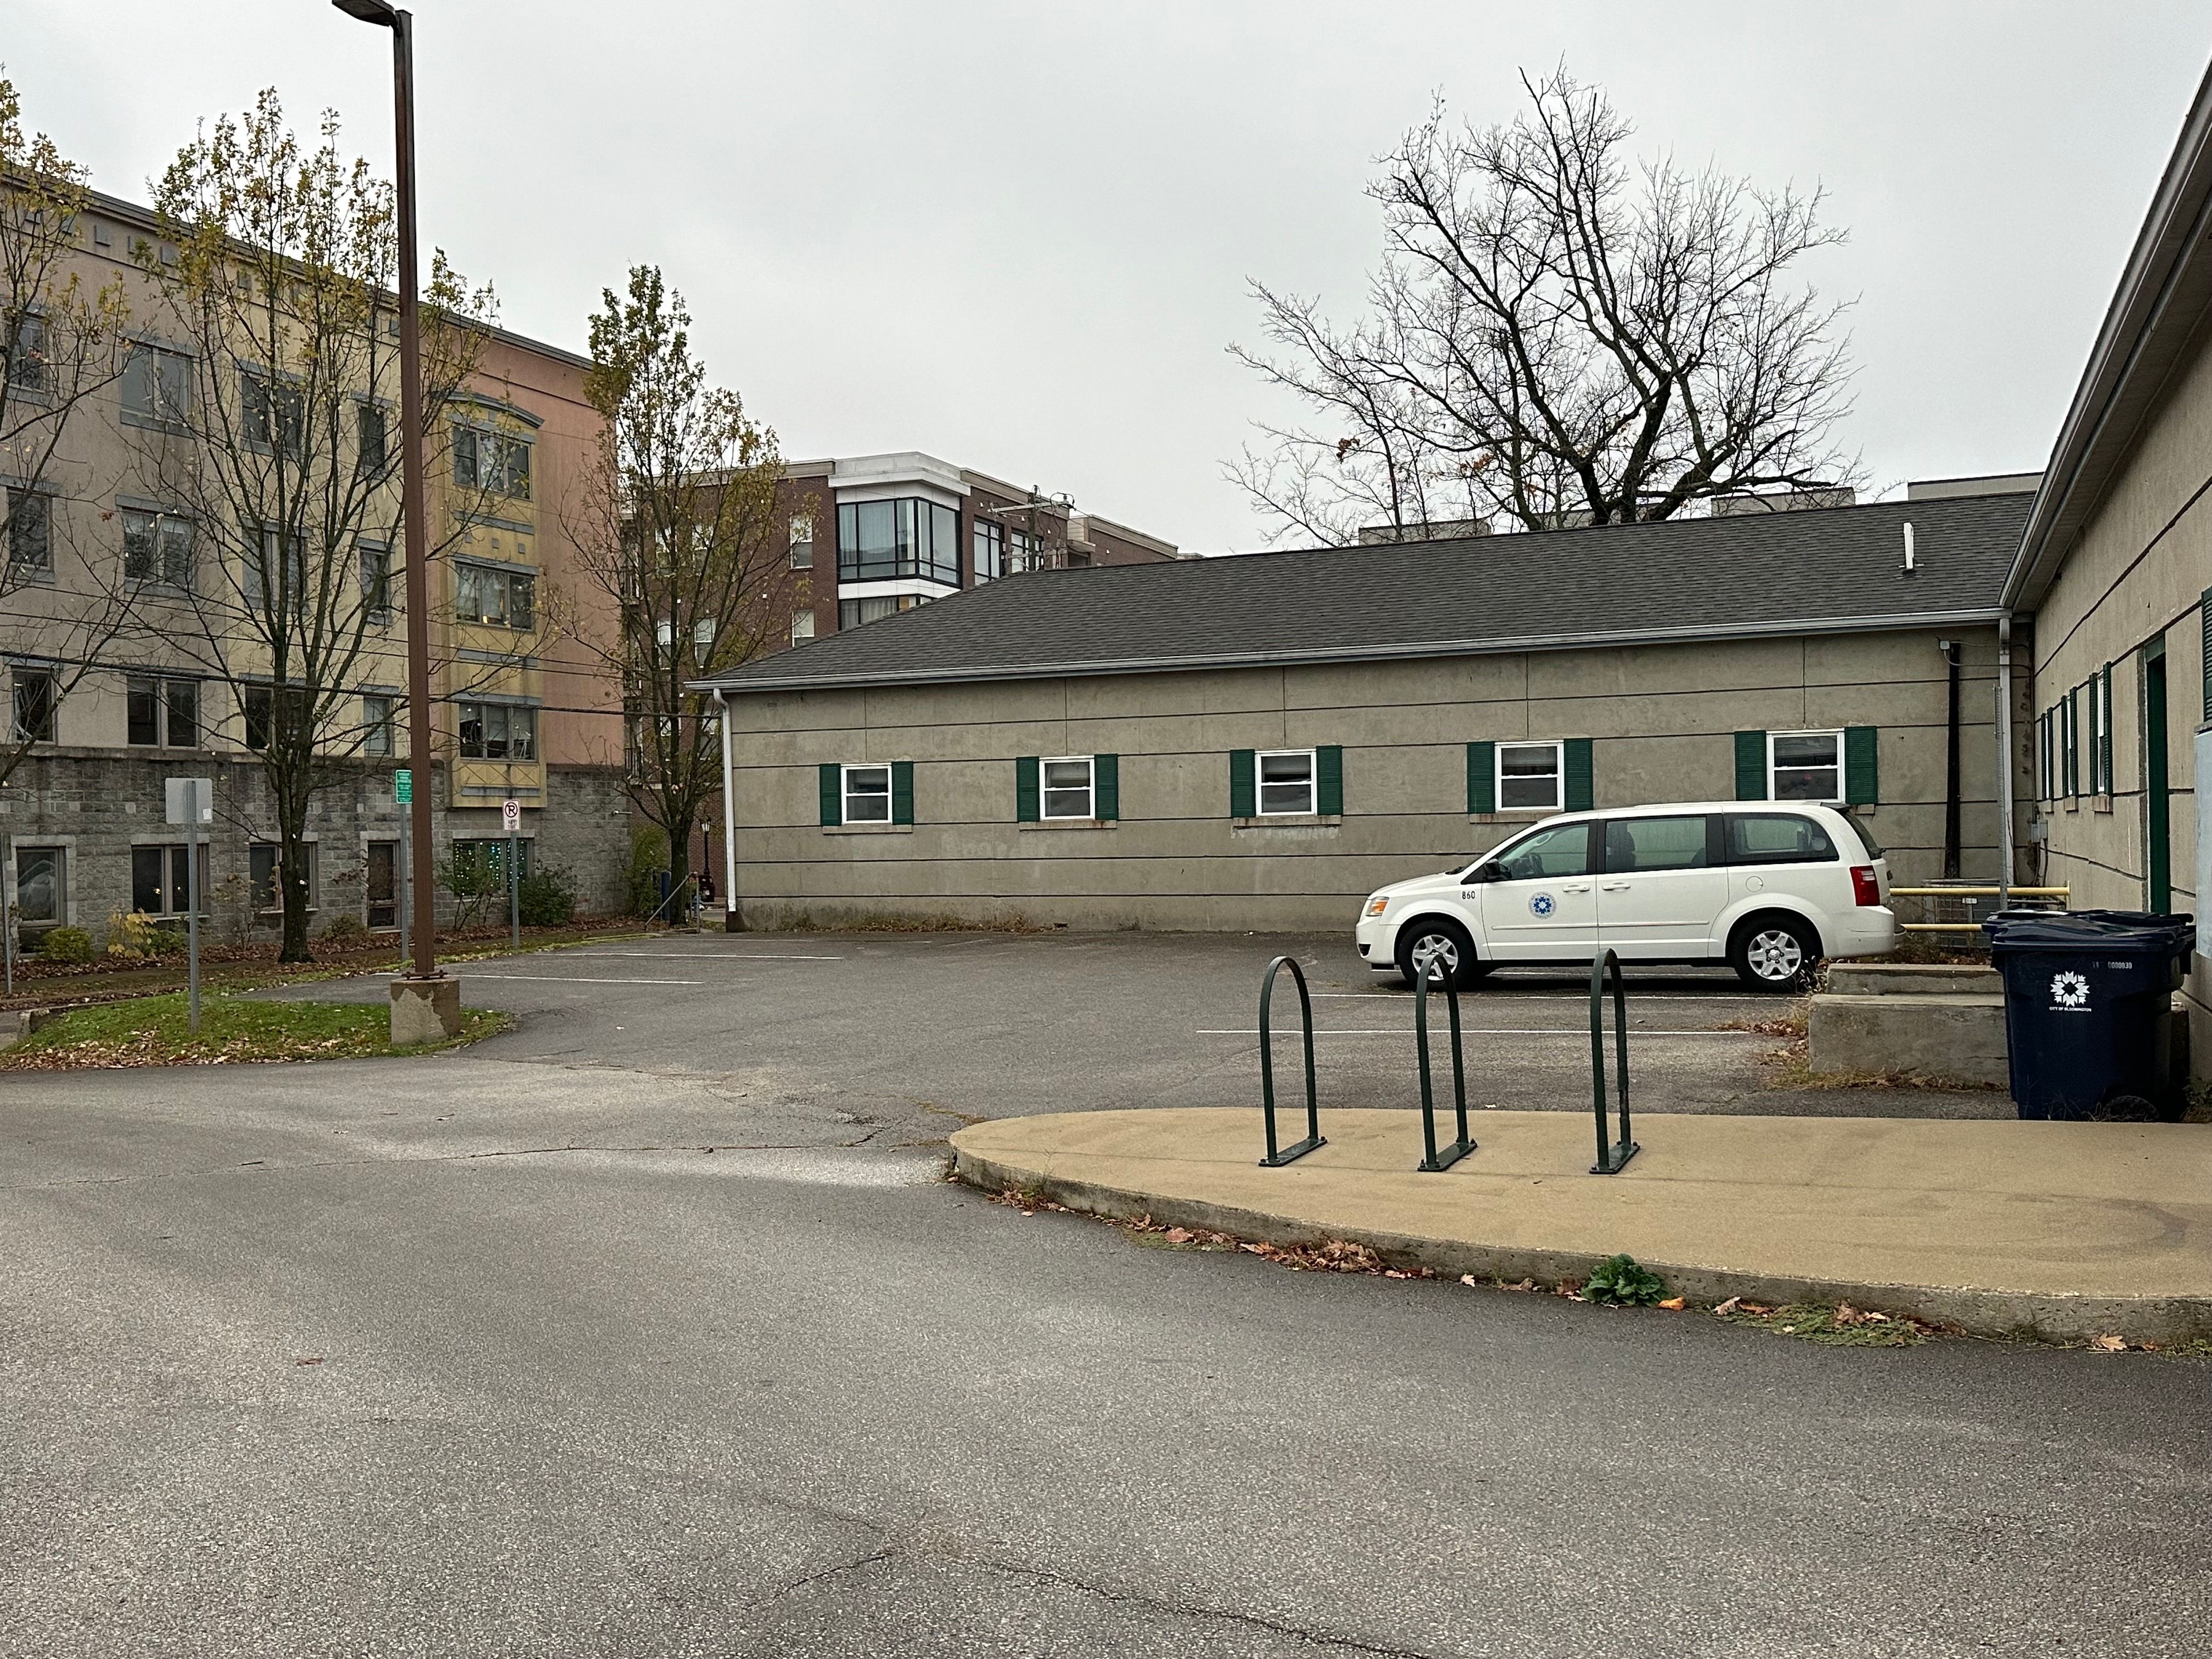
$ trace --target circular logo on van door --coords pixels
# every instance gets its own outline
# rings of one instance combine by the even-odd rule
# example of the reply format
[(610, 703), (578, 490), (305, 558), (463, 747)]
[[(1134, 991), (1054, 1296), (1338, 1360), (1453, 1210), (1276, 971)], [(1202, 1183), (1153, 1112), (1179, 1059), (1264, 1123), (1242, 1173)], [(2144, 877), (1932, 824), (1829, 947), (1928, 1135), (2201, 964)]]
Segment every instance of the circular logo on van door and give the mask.
[(2055, 975), (2051, 982), (2051, 992), (2054, 1006), (2064, 1009), (2075, 1010), (2085, 1008), (2089, 1001), (2089, 984), (2081, 974), (2065, 970)]
[(1540, 919), (1548, 918), (1554, 913), (1555, 902), (1551, 895), (1540, 893), (1531, 897), (1528, 907), (1532, 915)]

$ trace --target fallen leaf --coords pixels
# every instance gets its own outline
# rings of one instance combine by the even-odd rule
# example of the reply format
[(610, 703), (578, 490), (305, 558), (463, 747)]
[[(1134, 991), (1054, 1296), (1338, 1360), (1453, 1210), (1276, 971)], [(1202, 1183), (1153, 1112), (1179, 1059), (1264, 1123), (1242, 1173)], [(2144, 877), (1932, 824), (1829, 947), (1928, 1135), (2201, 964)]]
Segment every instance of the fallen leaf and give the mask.
[(1164, 1235), (1168, 1243), (1181, 1243), (1189, 1242), (1193, 1236), (1189, 1230), (1181, 1227), (1170, 1227)]
[(1727, 1316), (1737, 1310), (1741, 1305), (1741, 1300), (1740, 1297), (1732, 1297), (1712, 1310), (1717, 1316)]
[(1771, 1314), (1774, 1310), (1771, 1307), (1744, 1301), (1741, 1305), (1741, 1311), (1756, 1316), (1765, 1316)]
[(1686, 1307), (1686, 1297), (1680, 1296), (1662, 1300), (1656, 1304), (1658, 1307), (1664, 1310), (1680, 1311)]
[(295, 1361), (295, 1365), (302, 1367), (318, 1365), (325, 1362), (324, 1357), (317, 1356), (300, 1358)]
[(1459, 1282), (1465, 1285), (1471, 1287), (1478, 1286), (1479, 1282), (1474, 1275), (1469, 1273), (1461, 1275)]
[(1386, 1270), (1384, 1274), (1386, 1278), (1396, 1279), (1404, 1279), (1411, 1277), (1408, 1273), (1397, 1270)]
[(2107, 1352), (2124, 1352), (2127, 1346), (2124, 1338), (2111, 1334), (2104, 1334), (2094, 1338), (2090, 1346), (2099, 1350)]

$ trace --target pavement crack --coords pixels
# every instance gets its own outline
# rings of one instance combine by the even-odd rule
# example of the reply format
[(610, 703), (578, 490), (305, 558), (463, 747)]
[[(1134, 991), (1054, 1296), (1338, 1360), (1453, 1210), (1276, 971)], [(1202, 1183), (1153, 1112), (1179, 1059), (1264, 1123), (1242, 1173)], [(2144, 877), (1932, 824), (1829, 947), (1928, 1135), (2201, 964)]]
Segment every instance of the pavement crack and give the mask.
[(754, 1611), (817, 1583), (856, 1572), (873, 1565), (890, 1560), (895, 1553), (886, 1546), (854, 1560), (836, 1564), (803, 1576), (779, 1587), (775, 1590), (746, 1604), (745, 1611)]

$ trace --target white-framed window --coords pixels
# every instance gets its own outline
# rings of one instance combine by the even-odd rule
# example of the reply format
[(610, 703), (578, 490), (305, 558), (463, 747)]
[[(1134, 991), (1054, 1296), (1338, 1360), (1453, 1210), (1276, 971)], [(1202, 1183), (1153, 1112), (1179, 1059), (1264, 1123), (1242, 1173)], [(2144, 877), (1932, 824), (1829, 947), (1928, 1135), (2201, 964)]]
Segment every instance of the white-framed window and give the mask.
[(2061, 763), (2060, 793), (2069, 799), (2080, 794), (2078, 697), (2075, 690), (2069, 690), (2058, 704), (2060, 717), (2060, 734), (2059, 744)]
[(1839, 730), (1768, 732), (1769, 799), (1795, 800), (1840, 805), (1843, 800), (1843, 732)]
[(1306, 749), (1284, 751), (1260, 751), (1256, 756), (1257, 811), (1260, 817), (1312, 815), (1317, 811), (1316, 800), (1316, 750)]
[(183, 590), (192, 586), (192, 521), (184, 516), (128, 508), (118, 509), (122, 526), (124, 576), (128, 582), (157, 585)]
[(1045, 819), (1087, 819), (1095, 817), (1095, 763), (1093, 756), (1044, 758), (1039, 760), (1041, 816)]
[(1499, 811), (1542, 811), (1553, 812), (1563, 808), (1565, 743), (1557, 741), (1497, 743), (1495, 752), (1495, 799)]
[(396, 753), (394, 700), (390, 695), (371, 694), (362, 697), (362, 752), (367, 757), (389, 758)]
[(843, 823), (890, 823), (892, 817), (891, 787), (892, 769), (887, 764), (878, 765), (845, 765), (842, 769)]
[(2111, 700), (2111, 672), (2109, 665), (2090, 679), (2091, 720), (2091, 793), (2101, 795), (2112, 795), (2114, 788), (2112, 761), (2112, 729)]
[(814, 611), (811, 608), (793, 612), (790, 629), (790, 641), (794, 646), (816, 638), (816, 618)]
[(793, 514), (789, 521), (789, 544), (788, 568), (796, 570), (811, 570), (813, 562), (814, 520), (811, 514)]

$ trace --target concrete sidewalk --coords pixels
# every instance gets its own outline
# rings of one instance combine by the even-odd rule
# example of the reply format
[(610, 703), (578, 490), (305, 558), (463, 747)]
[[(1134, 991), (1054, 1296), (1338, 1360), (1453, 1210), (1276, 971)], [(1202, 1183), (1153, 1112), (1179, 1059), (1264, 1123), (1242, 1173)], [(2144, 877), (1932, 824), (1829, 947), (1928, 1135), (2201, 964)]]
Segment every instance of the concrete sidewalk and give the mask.
[[(1663, 1115), (1636, 1121), (1642, 1152), (1619, 1176), (1589, 1176), (1595, 1136), (1589, 1116), (1560, 1113), (1480, 1111), (1471, 1126), (1480, 1149), (1443, 1174), (1419, 1174), (1420, 1116), (1401, 1110), (1323, 1111), (1325, 1146), (1284, 1169), (1261, 1169), (1262, 1122), (1258, 1110), (1185, 1109), (1086, 1112), (986, 1121), (953, 1136), (957, 1173), (985, 1188), (1030, 1188), (1077, 1210), (1213, 1229), (1278, 1244), (1338, 1237), (1368, 1244), (1397, 1263), (1506, 1279), (1578, 1280), (1601, 1258), (1622, 1250), (1666, 1275), (1674, 1291), (1710, 1302), (1736, 1295), (1778, 1304), (1847, 1302), (1994, 1334), (2075, 1340), (2106, 1333), (2161, 1343), (2212, 1337), (2212, 1127)], [(1285, 1143), (1303, 1133), (1303, 1113), (1279, 1119)]]

